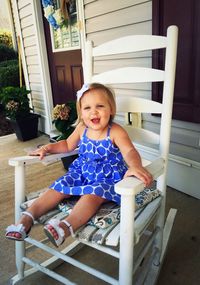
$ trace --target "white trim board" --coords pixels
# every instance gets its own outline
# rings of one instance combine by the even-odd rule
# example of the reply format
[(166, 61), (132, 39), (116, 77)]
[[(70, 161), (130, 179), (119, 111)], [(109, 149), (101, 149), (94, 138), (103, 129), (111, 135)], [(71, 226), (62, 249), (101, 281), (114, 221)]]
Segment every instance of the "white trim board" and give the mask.
[[(200, 174), (200, 163), (195, 161), (189, 160), (189, 159), (170, 154), (169, 156), (168, 169), (167, 181), (167, 185), (177, 190), (194, 197), (198, 199), (200, 199), (200, 193), (199, 188), (197, 182), (199, 180)], [(140, 154), (144, 159), (151, 160), (155, 159), (158, 155), (158, 151), (155, 149), (137, 144), (135, 144), (136, 147)]]
[(41, 72), (40, 72), (42, 80), (41, 79), (42, 85), (43, 100), (45, 107), (45, 113), (46, 115), (42, 117), (42, 121), (43, 121), (41, 128), (45, 133), (49, 134), (52, 129), (52, 124), (51, 111), (53, 108), (53, 104), (52, 93), (50, 77), (48, 62), (46, 46), (45, 40), (43, 23), (42, 18), (41, 3), (36, 1), (33, 1), (32, 6), (33, 4), (33, 14), (35, 26), (36, 30), (35, 29), (36, 34), (37, 44), (39, 59), (40, 68)]

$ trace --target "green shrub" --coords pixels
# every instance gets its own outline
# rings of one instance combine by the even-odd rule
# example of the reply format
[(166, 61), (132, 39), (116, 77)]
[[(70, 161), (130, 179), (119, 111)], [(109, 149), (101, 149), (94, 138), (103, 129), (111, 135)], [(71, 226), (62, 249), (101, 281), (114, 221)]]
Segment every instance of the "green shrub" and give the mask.
[(13, 47), (12, 38), (11, 32), (4, 30), (0, 30), (0, 44), (2, 44), (6, 45), (6, 46), (11, 48)]
[(6, 116), (10, 117), (9, 118), (14, 120), (18, 118), (22, 118), (27, 116), (30, 112), (30, 110), (32, 110), (29, 105), (29, 98), (27, 95), (31, 92), (24, 87), (19, 87), (7, 86), (9, 87), (1, 88), (0, 91), (0, 101), (4, 108)]
[(13, 86), (15, 87), (19, 86), (20, 81), (19, 78), (19, 69), (18, 60), (9, 60), (0, 63), (0, 88), (3, 87), (9, 86)]
[(3, 67), (7, 67), (9, 64), (9, 66), (12, 65), (18, 65), (18, 59), (12, 59), (14, 60), (10, 60), (6, 61), (8, 60), (0, 62), (0, 68)]
[(4, 44), (0, 44), (0, 62), (13, 59), (17, 59), (18, 55), (17, 57), (17, 52), (12, 48), (8, 47)]

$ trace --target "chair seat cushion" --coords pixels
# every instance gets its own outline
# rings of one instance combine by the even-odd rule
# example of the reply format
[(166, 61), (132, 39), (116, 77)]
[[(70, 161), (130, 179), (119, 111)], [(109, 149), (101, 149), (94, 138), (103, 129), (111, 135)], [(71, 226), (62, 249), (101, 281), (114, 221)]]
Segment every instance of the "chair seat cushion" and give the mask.
[[(120, 206), (113, 202), (109, 202), (102, 205), (99, 211), (90, 220), (86, 225), (76, 232), (76, 235), (78, 239), (86, 242), (91, 241), (99, 244), (103, 244), (104, 242), (109, 245), (117, 246), (119, 241), (119, 233), (120, 211)], [(135, 218), (135, 241), (137, 242), (141, 233), (154, 214), (156, 210), (159, 206), (161, 200), (160, 191), (154, 187), (146, 188), (142, 191), (136, 195), (135, 200), (136, 205)], [(76, 203), (80, 197), (73, 196), (73, 197), (64, 200), (59, 204), (57, 208), (43, 216), (38, 219), (38, 223), (44, 223), (53, 217), (59, 219), (63, 219), (69, 215), (73, 208)], [(48, 189), (44, 189), (31, 194), (28, 201), (22, 203), (21, 208), (25, 211), (37, 197)]]

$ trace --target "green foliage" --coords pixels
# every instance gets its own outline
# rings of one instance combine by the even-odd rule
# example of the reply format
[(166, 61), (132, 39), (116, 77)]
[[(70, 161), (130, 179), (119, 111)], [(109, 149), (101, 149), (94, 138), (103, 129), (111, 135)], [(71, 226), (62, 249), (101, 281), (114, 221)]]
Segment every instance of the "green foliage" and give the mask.
[(12, 38), (11, 32), (4, 30), (0, 30), (0, 44), (2, 44), (6, 45), (6, 46), (11, 48), (13, 47)]
[(16, 59), (12, 60), (11, 60), (0, 62), (0, 89), (1, 87), (12, 86), (19, 87), (19, 81), (20, 83), (19, 74), (19, 69), (18, 60)]
[(4, 61), (0, 62), (0, 67), (7, 67), (9, 65), (18, 65), (18, 59), (14, 59), (12, 60)]
[(9, 47), (4, 44), (0, 44), (0, 62), (13, 59), (17, 59), (18, 56), (16, 51), (11, 47)]
[(71, 101), (70, 101), (65, 104), (69, 106), (71, 110), (70, 109), (70, 113), (68, 121), (71, 126), (75, 121), (77, 118), (76, 103), (77, 102)]
[(0, 93), (0, 102), (3, 106), (5, 111), (6, 116), (7, 116), (11, 119), (15, 120), (16, 119), (25, 117), (29, 114), (31, 109), (29, 105), (29, 99), (27, 95), (31, 92), (24, 87), (17, 87), (9, 86), (7, 87), (1, 88)]
[(17, 52), (13, 49), (12, 44), (12, 40), (11, 33), (7, 31), (3, 30), (0, 30), (0, 87), (13, 86), (19, 86), (19, 77), (18, 56)]
[[(65, 132), (61, 132), (61, 136), (60, 134), (56, 139), (56, 141), (65, 140), (71, 135), (75, 128), (71, 126), (70, 127), (66, 127), (68, 128), (63, 131)], [(60, 130), (60, 127), (59, 128)], [(63, 127), (62, 128), (63, 130)]]

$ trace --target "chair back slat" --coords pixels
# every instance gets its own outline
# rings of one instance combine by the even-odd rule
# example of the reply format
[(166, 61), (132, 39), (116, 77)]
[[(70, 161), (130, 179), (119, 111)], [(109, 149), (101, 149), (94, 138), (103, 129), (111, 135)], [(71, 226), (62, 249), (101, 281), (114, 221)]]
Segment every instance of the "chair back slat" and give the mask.
[(93, 49), (93, 51), (92, 55), (95, 56), (101, 56), (111, 54), (117, 54), (142, 51), (148, 50), (152, 50), (166, 47), (167, 42), (166, 41), (166, 37), (159, 36), (145, 35), (134, 35), (132, 36), (128, 36), (113, 40), (99, 46)]
[[(152, 82), (157, 82), (164, 81), (164, 71), (155, 69), (139, 67), (123, 67), (125, 68), (120, 68), (104, 72), (97, 75), (92, 76), (91, 82), (101, 82), (105, 84), (112, 84), (116, 83), (120, 84), (127, 83), (131, 83)], [(126, 76), (122, 76), (123, 73)]]
[(116, 98), (117, 112), (121, 112), (125, 113), (130, 112), (136, 113), (134, 112), (141, 113), (154, 113), (161, 114), (162, 112), (162, 104), (158, 102), (152, 101), (147, 99), (134, 97), (130, 97), (126, 96), (125, 98), (120, 96), (119, 96), (117, 97)]
[(154, 145), (159, 145), (160, 140), (160, 136), (157, 134), (151, 131), (145, 129), (133, 127), (130, 125), (123, 125), (123, 127), (127, 132), (128, 133), (131, 140), (137, 143), (142, 144), (148, 141), (149, 144)]

